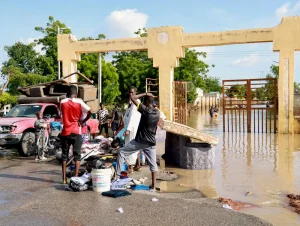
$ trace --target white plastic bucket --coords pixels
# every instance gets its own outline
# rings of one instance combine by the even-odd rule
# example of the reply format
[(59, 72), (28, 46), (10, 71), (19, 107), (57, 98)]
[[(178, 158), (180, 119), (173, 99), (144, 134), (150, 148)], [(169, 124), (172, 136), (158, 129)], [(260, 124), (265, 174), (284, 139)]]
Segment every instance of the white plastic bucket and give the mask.
[(93, 169), (91, 173), (92, 174), (92, 178), (93, 190), (97, 192), (102, 192), (109, 191), (110, 189), (110, 185), (112, 172), (111, 168), (107, 169)]

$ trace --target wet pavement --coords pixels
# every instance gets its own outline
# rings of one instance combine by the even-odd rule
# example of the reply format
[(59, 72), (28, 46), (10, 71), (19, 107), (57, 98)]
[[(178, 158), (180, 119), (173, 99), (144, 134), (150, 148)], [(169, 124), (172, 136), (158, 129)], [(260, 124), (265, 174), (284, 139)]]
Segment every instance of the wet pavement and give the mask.
[[(0, 159), (0, 221), (2, 226), (29, 225), (69, 226), (90, 225), (215, 225), (271, 225), (255, 217), (234, 211), (224, 209), (216, 200), (203, 198), (199, 191), (195, 191), (184, 193), (166, 193), (132, 192), (131, 196), (124, 197), (115, 199), (102, 196), (96, 192), (88, 191), (78, 193), (65, 191), (64, 186), (59, 183), (61, 178), (60, 167), (55, 160), (50, 162), (38, 163), (30, 159), (13, 158), (10, 160)], [(119, 207), (123, 207), (124, 213), (115, 212)], [(151, 202), (153, 196), (157, 198), (158, 202)], [(144, 172), (149, 172), (146, 167)]]
[[(160, 182), (161, 193), (154, 194), (147, 192), (133, 192), (131, 196), (117, 199), (103, 197), (92, 191), (77, 193), (64, 191), (64, 186), (60, 185), (60, 167), (55, 160), (44, 163), (36, 163), (31, 159), (19, 157), (15, 150), (0, 150), (0, 225), (127, 225), (232, 225), (267, 225), (257, 218), (243, 213), (251, 214), (277, 225), (300, 225), (300, 216), (290, 211), (286, 194), (291, 193), (299, 194), (300, 188), (300, 135), (258, 134), (253, 134), (230, 132), (222, 133), (222, 117), (212, 121), (205, 111), (203, 112), (193, 112), (189, 120), (189, 125), (211, 134), (220, 138), (220, 142), (216, 148), (215, 163), (215, 169), (205, 170), (186, 170), (168, 166), (161, 159), (161, 168), (177, 173), (179, 177), (176, 181)], [(237, 212), (224, 209), (214, 198), (222, 197), (255, 205), (256, 207), (244, 209)], [(164, 135), (159, 131), (157, 149), (159, 154), (164, 154)], [(124, 210), (123, 214), (115, 212), (121, 206)], [(155, 196), (160, 200), (154, 203), (150, 200)], [(143, 172), (148, 172), (146, 167)], [(245, 194), (250, 191), (250, 195)]]

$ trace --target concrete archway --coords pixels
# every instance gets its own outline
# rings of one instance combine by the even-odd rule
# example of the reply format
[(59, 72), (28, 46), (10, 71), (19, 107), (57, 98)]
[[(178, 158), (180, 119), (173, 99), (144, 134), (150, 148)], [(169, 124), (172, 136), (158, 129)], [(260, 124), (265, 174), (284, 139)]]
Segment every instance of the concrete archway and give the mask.
[[(74, 35), (58, 34), (58, 61), (62, 61), (64, 76), (77, 70), (77, 63), (80, 59), (80, 53), (103, 52), (128, 51), (133, 50), (148, 50), (148, 57), (153, 59), (153, 66), (159, 68), (159, 83), (164, 85), (159, 87), (160, 99), (160, 107), (170, 121), (173, 119), (173, 92), (172, 84), (174, 77), (174, 67), (179, 67), (179, 59), (184, 57), (184, 48), (190, 47), (209, 46), (254, 43), (273, 42), (273, 51), (280, 52), (280, 65), (278, 89), (279, 89), (278, 98), (279, 105), (278, 108), (278, 133), (294, 133), (294, 128), (300, 128), (297, 121), (295, 120), (293, 111), (294, 101), (294, 51), (300, 50), (300, 17), (285, 17), (278, 26), (271, 28), (265, 28), (217, 32), (195, 33), (185, 34), (182, 27), (178, 26), (153, 28), (149, 28), (147, 37), (130, 38), (124, 39), (98, 40), (77, 41)], [(70, 81), (76, 81), (77, 77), (72, 77)]]

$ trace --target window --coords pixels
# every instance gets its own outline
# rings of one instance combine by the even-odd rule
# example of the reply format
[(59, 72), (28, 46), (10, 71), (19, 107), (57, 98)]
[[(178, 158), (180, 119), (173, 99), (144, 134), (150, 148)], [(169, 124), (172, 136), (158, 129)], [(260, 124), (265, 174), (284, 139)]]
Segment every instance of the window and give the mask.
[(47, 106), (44, 111), (43, 114), (43, 116), (48, 115), (50, 115), (50, 118), (54, 118), (58, 116), (58, 114), (57, 107), (55, 106)]
[(5, 117), (9, 118), (10, 117), (22, 117), (35, 118), (36, 116), (36, 112), (40, 111), (42, 107), (41, 105), (16, 105), (18, 106), (13, 107)]

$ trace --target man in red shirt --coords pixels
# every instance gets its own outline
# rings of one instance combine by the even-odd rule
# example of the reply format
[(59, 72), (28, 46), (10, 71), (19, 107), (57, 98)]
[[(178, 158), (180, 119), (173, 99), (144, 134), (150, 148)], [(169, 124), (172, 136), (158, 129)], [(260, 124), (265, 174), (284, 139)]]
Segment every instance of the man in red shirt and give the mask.
[[(69, 155), (69, 149), (72, 144), (73, 148), (73, 154), (75, 162), (75, 176), (78, 176), (78, 171), (79, 171), (81, 155), (82, 137), (82, 127), (91, 116), (90, 107), (85, 104), (82, 99), (77, 99), (77, 87), (73, 85), (69, 86), (68, 98), (62, 100), (61, 103), (62, 118), (63, 122), (62, 139), (62, 165), (63, 183), (66, 184), (66, 162)], [(86, 115), (85, 119), (81, 120), (83, 114), (87, 114)]]

